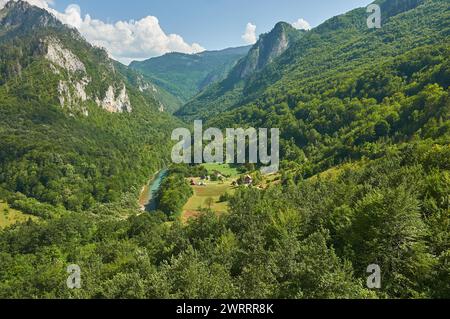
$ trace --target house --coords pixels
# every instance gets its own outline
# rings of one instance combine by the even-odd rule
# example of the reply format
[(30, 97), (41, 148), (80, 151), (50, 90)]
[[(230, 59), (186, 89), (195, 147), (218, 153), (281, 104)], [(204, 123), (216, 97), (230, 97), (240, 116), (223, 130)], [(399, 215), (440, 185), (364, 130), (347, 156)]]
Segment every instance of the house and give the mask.
[(246, 175), (244, 178), (244, 185), (249, 185), (253, 184), (253, 180), (251, 176), (250, 175)]
[(213, 176), (220, 177), (222, 176), (221, 172), (220, 172), (216, 170), (214, 170), (213, 174), (215, 175)]

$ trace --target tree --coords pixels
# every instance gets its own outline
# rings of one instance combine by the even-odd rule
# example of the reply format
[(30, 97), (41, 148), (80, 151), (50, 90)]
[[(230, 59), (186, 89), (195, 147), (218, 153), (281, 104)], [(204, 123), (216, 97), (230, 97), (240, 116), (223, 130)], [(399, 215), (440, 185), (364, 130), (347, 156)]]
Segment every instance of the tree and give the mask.
[(214, 204), (215, 201), (214, 200), (212, 197), (208, 197), (205, 202), (205, 203), (209, 209), (211, 209), (213, 204)]
[(421, 218), (418, 199), (406, 186), (402, 185), (396, 188), (376, 189), (369, 193), (356, 204), (352, 231), (355, 269), (361, 272), (370, 264), (378, 264), (382, 270), (384, 291), (388, 292), (391, 296), (402, 297), (419, 297), (424, 278), (430, 269), (430, 256), (427, 252), (423, 240), (426, 233), (426, 227)]

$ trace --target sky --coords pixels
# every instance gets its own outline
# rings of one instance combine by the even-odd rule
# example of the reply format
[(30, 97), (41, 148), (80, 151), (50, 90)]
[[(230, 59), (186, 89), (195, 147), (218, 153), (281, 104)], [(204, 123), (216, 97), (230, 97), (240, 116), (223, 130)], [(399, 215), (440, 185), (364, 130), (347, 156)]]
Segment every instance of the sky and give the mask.
[[(112, 57), (126, 64), (134, 60), (141, 60), (171, 52), (197, 53), (206, 50), (215, 50), (251, 44), (257, 41), (259, 35), (270, 31), (277, 22), (284, 21), (293, 24), (296, 28), (303, 29), (313, 28), (333, 16), (344, 13), (358, 7), (365, 7), (374, 0), (127, 0), (26, 0), (29, 2), (44, 8), (56, 15), (63, 22), (77, 28), (87, 40), (96, 45), (105, 47)], [(0, 6), (7, 1), (0, 0)]]

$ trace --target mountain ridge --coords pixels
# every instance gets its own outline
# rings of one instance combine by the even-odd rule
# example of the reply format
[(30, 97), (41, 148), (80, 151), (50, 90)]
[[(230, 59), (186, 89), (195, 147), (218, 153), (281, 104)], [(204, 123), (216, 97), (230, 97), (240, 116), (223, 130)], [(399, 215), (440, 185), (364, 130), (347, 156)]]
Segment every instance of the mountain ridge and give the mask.
[[(250, 101), (257, 99), (265, 90), (283, 78), (284, 74), (290, 73), (295, 66), (295, 61), (299, 61), (304, 53), (319, 50), (321, 46), (326, 45), (331, 41), (340, 42), (348, 41), (350, 37), (357, 33), (359, 37), (370, 36), (372, 32), (368, 31), (366, 20), (369, 15), (364, 8), (356, 8), (344, 14), (332, 17), (315, 28), (303, 34), (298, 41), (279, 56), (276, 63), (270, 63), (253, 75), (249, 77), (236, 86), (236, 79), (228, 78), (220, 84), (214, 85), (202, 92), (179, 110), (175, 114), (187, 122), (197, 118), (206, 120), (220, 113), (243, 106)], [(380, 0), (373, 3), (379, 4), (383, 12), (388, 12), (381, 17), (385, 23), (395, 19), (422, 5), (427, 0), (400, 0), (390, 1)]]
[[(432, 121), (440, 122), (441, 134), (434, 135), (438, 141), (441, 135), (444, 141), (448, 116), (448, 106), (445, 92), (448, 88), (448, 42), (450, 10), (448, 2), (440, 0), (418, 1), (416, 6), (401, 6), (405, 10), (394, 10), (397, 14), (390, 16), (380, 30), (371, 30), (364, 26), (366, 19), (365, 10), (357, 9), (326, 22), (306, 35), (275, 62), (245, 84), (244, 92), (252, 92), (238, 100), (233, 109), (226, 110), (219, 115), (205, 113), (208, 125), (216, 127), (253, 126), (280, 128), (283, 142), (282, 154), (288, 153), (299, 162), (305, 161), (305, 175), (313, 174), (308, 171), (314, 166), (313, 172), (317, 173), (343, 161), (362, 157), (364, 145), (381, 144), (384, 137), (394, 144), (409, 140), (415, 134), (429, 135), (428, 127), (433, 127)], [(420, 96), (432, 95), (434, 91), (443, 99), (436, 105), (424, 111)], [(413, 118), (413, 112), (422, 114)], [(218, 100), (212, 100), (211, 105), (215, 104)]]
[(229, 48), (221, 50), (207, 51), (195, 54), (173, 53), (168, 53), (162, 56), (153, 58), (143, 61), (135, 61), (130, 64), (130, 67), (140, 72), (147, 78), (165, 89), (178, 98), (181, 103), (184, 103), (210, 84), (220, 80), (225, 77), (234, 64), (248, 52), (250, 46)]

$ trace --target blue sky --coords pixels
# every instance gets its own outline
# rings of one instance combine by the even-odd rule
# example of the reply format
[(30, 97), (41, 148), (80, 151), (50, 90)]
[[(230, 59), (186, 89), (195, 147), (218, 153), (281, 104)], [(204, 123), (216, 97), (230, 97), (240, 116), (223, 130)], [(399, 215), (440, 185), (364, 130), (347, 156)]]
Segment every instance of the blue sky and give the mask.
[(348, 11), (354, 8), (368, 5), (372, 0), (218, 0), (131, 0), (127, 1), (119, 0), (54, 0), (53, 8), (63, 12), (69, 4), (76, 4), (80, 6), (82, 16), (89, 14), (94, 19), (98, 19), (105, 22), (114, 23), (120, 20), (126, 21), (131, 19), (138, 20), (150, 15), (158, 18), (161, 28), (167, 33), (174, 33), (180, 35), (188, 43), (197, 43), (207, 49), (221, 49), (227, 47), (245, 45), (245, 41), (241, 37), (245, 30), (246, 25), (250, 22), (256, 25), (257, 34), (268, 32), (279, 21), (293, 22), (301, 18), (305, 19), (314, 27), (331, 17)]
[[(111, 57), (125, 64), (129, 64), (132, 60), (143, 60), (170, 52), (180, 52), (189, 54), (201, 52), (205, 50), (216, 50), (256, 43), (259, 34), (269, 32), (277, 22), (284, 21), (290, 23), (298, 29), (315, 27), (330, 18), (359, 7), (365, 7), (374, 0), (168, 0), (25, 0), (54, 14), (60, 21), (78, 30), (87, 41), (96, 46), (104, 48)], [(0, 0), (0, 9), (5, 3), (10, 0)]]

